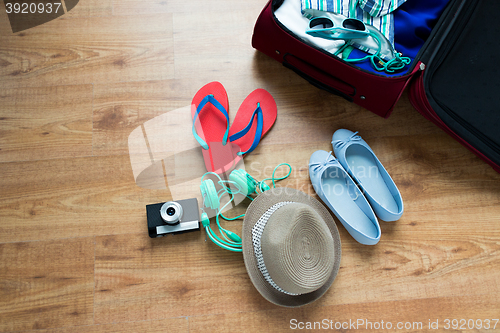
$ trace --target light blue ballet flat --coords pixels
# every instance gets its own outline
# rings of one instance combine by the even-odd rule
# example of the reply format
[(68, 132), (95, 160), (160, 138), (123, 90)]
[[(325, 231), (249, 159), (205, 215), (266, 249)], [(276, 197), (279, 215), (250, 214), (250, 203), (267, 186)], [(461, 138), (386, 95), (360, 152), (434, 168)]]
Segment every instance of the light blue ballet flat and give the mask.
[(357, 186), (338, 161), (330, 153), (320, 150), (313, 153), (310, 158), (309, 165), (309, 173), (312, 185), (317, 194), (332, 211), (355, 240), (362, 244), (369, 245), (374, 245), (380, 240), (381, 230), (375, 214), (366, 199)]
[(396, 185), (370, 147), (357, 133), (344, 129), (339, 129), (333, 134), (332, 143), (335, 155), (340, 163), (358, 185), (361, 189), (371, 205), (377, 216), (384, 221), (394, 221), (399, 219), (403, 213), (404, 207), (401, 195)]

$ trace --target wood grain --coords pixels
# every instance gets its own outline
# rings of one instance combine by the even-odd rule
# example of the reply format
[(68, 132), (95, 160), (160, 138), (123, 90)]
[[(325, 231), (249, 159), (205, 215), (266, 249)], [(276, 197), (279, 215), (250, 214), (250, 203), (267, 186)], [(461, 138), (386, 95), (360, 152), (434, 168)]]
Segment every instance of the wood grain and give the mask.
[[(427, 298), (414, 300), (390, 302), (381, 301), (366, 303), (347, 304), (319, 307), (308, 306), (296, 309), (276, 309), (264, 311), (189, 317), (190, 332), (205, 332), (209, 327), (212, 331), (223, 332), (231, 332), (236, 328), (242, 332), (275, 332), (304, 331), (313, 332), (330, 331), (353, 332), (359, 331), (364, 332), (376, 331), (381, 332), (387, 332), (402, 331), (406, 332), (453, 331), (478, 331), (482, 332), (495, 331), (499, 328), (491, 319), (499, 316), (496, 307), (497, 300), (489, 294), (481, 297), (472, 296), (441, 298)], [(491, 328), (485, 331), (486, 323)], [(453, 319), (458, 319), (456, 326)], [(465, 324), (459, 320), (464, 318)], [(439, 329), (433, 330), (434, 326)], [(473, 328), (469, 330), (468, 325)], [(438, 308), (439, 312), (434, 311)], [(468, 320), (472, 319), (474, 323)]]
[(53, 329), (30, 331), (24, 331), (27, 332), (50, 333), (71, 333), (75, 332), (82, 333), (135, 333), (139, 332), (148, 333), (172, 333), (189, 332), (188, 322), (188, 318), (169, 318), (169, 319), (135, 322), (116, 323), (112, 324), (68, 327)]
[[(14, 241), (76, 237), (121, 233), (140, 232), (145, 230), (145, 204), (166, 201), (170, 198), (168, 192), (144, 190), (135, 184), (129, 157), (124, 155), (6, 163), (0, 164), (0, 169), (4, 177), (3, 184), (5, 189), (0, 198), (0, 214), (3, 222), (0, 226), (2, 241)], [(499, 212), (498, 197), (499, 187), (496, 174), (470, 153), (444, 135), (443, 140), (450, 140), (448, 149), (440, 159), (434, 160), (433, 156), (440, 153), (432, 150), (436, 139), (432, 137), (396, 137), (382, 139), (391, 150), (381, 155), (385, 164), (399, 167), (395, 169), (389, 169), (407, 202), (407, 212), (401, 221), (405, 221), (407, 215), (414, 214), (414, 220), (407, 223), (421, 223), (418, 219), (454, 226), (460, 221), (465, 221), (464, 228), (476, 226), (467, 222), (469, 218), (480, 219), (489, 227), (484, 232), (495, 232), (495, 219), (484, 217), (481, 211), (486, 208), (496, 217)], [(307, 171), (308, 154), (316, 149), (329, 149), (327, 144), (297, 144), (292, 152), (287, 145), (264, 145), (266, 138), (253, 154), (246, 159), (247, 170), (259, 180), (270, 176), (275, 166), (285, 160), (293, 166), (292, 176), (279, 185), (293, 187), (313, 195)], [(412, 157), (414, 147), (411, 142), (419, 142), (428, 148), (427, 160)], [(190, 186), (183, 192), (177, 192), (177, 200), (198, 195), (197, 186)], [(466, 169), (469, 164), (477, 165), (475, 171), (467, 177)], [(272, 154), (275, 150), (284, 151), (281, 155)], [(201, 177), (203, 170), (191, 179)], [(73, 221), (68, 227), (67, 220)], [(448, 204), (453, 205), (450, 212)], [(465, 154), (468, 159), (458, 154)]]
[[(329, 94), (309, 85), (304, 86), (304, 81), (292, 72), (280, 66), (267, 66), (266, 70), (270, 81), (259, 87), (265, 87), (275, 98), (279, 112), (278, 119), (272, 129), (261, 142), (260, 146), (279, 144), (314, 142), (325, 142), (324, 149), (330, 149), (331, 135), (336, 128), (358, 128), (367, 139), (384, 136), (425, 135), (438, 135), (440, 140), (451, 140), (421, 116), (406, 102), (388, 119), (381, 118), (353, 104), (345, 104), (341, 98)], [(190, 105), (193, 95), (207, 82), (202, 79), (173, 79), (175, 80), (148, 81), (94, 85), (93, 150), (95, 155), (116, 154), (128, 154), (128, 138), (131, 132), (145, 122), (173, 110)], [(229, 85), (225, 79), (220, 82), (225, 85), (229, 101), (229, 116), (233, 121), (243, 100), (256, 88), (255, 84), (249, 84), (248, 80), (232, 81)], [(184, 127), (183, 135), (190, 135), (191, 124), (178, 124)], [(395, 128), (389, 132), (384, 130), (387, 126)], [(296, 112), (298, 107), (308, 112)], [(359, 124), (371, 124), (360, 129)], [(271, 59), (261, 59), (266, 63)], [(299, 131), (302, 135), (293, 135)], [(281, 76), (279, 80), (271, 79)], [(385, 149), (385, 145), (378, 149)]]
[[(246, 274), (241, 256), (230, 253), (223, 253), (212, 244), (202, 242), (204, 235), (193, 233), (156, 240), (151, 240), (144, 235), (105, 236), (98, 238), (96, 252), (96, 321), (106, 323), (132, 318), (136, 320), (147, 320), (164, 317), (167, 313), (177, 316), (255, 311), (262, 308), (277, 308), (257, 295)], [(451, 297), (455, 295), (483, 295), (500, 292), (498, 283), (500, 272), (491, 268), (499, 266), (499, 233), (475, 231), (475, 226), (467, 226), (467, 220), (456, 221), (456, 227), (462, 231), (451, 236), (447, 230), (441, 231), (435, 229), (435, 220), (418, 218), (418, 228), (411, 217), (395, 226), (388, 224), (382, 226), (383, 237), (380, 243), (373, 247), (362, 246), (354, 241), (340, 225), (343, 251), (340, 273), (330, 291), (318, 302), (318, 306), (335, 305), (350, 303), (376, 302), (381, 299), (398, 301), (403, 293), (406, 299), (418, 299), (432, 295), (436, 297)], [(149, 311), (141, 313), (133, 310), (147, 303)], [(240, 226), (230, 223), (230, 229), (239, 232)], [(244, 298), (246, 302), (239, 302), (233, 297)], [(203, 299), (210, 300), (209, 307)]]
[[(481, 160), (415, 111), (405, 92), (388, 120), (381, 118), (341, 98), (319, 90), (272, 59), (251, 48), (252, 28), (267, 0), (243, 1), (80, 0), (74, 9), (58, 19), (13, 35), (1, 3), (0, 15), (0, 332), (52, 333), (71, 332), (105, 333), (118, 332), (290, 332), (290, 319), (313, 323), (326, 319), (339, 323), (360, 319), (373, 322), (422, 322), (422, 328), (394, 329), (361, 328), (356, 331), (429, 332), (429, 321), (439, 321), (439, 331), (498, 331), (479, 327), (444, 330), (445, 319), (498, 319), (500, 285), (500, 176)], [(274, 96), (279, 110), (277, 121), (255, 150), (244, 159), (245, 169), (257, 179), (269, 178), (276, 164), (287, 162), (293, 167), (290, 178), (277, 183), (303, 191), (317, 198), (309, 181), (308, 160), (314, 150), (331, 150), (331, 134), (340, 127), (358, 131), (375, 152), (400, 189), (406, 207), (401, 220), (389, 223), (381, 221), (382, 239), (376, 246), (364, 246), (356, 242), (336, 219), (342, 242), (341, 269), (330, 290), (320, 300), (299, 309), (280, 308), (266, 301), (252, 285), (240, 254), (227, 252), (206, 241), (204, 231), (152, 239), (147, 236), (145, 205), (199, 196), (199, 177), (204, 173), (202, 164), (191, 158), (191, 121), (181, 121), (178, 110), (189, 109), (192, 98), (202, 86), (211, 81), (221, 81), (229, 97), (229, 118), (233, 121), (244, 98), (256, 88), (264, 88)], [(147, 134), (149, 147), (144, 164), (159, 163), (164, 189), (148, 189), (137, 185), (129, 147), (131, 133)], [(165, 183), (161, 159), (176, 149), (176, 158), (162, 161), (168, 175), (177, 170), (183, 181)], [(223, 222), (224, 227), (241, 234), (241, 221)], [(248, 200), (226, 215), (234, 216), (245, 212)], [(351, 326), (337, 331), (354, 331)], [(164, 121), (172, 114), (176, 121)]]
[(151, 0), (139, 2), (131, 0), (113, 0), (113, 13), (116, 15), (131, 15), (157, 13), (221, 13), (231, 13), (235, 11), (245, 9), (249, 10), (254, 9), (261, 10), (266, 3), (262, 1), (249, 1), (242, 3), (235, 4), (234, 1), (229, 0), (225, 0), (214, 2), (209, 2), (201, 0), (193, 0), (189, 2), (179, 1), (171, 1)]
[(81, 17), (104, 16), (111, 16), (113, 13), (113, 7), (112, 0), (79, 0), (77, 5), (71, 10), (65, 14), (64, 19), (71, 17)]
[(0, 91), (0, 144), (0, 162), (47, 159), (66, 157), (92, 156), (92, 85), (79, 85), (77, 86), (60, 86), (32, 88), (4, 89)]
[(66, 326), (88, 325), (93, 323), (94, 239), (90, 238), (79, 238), (56, 241), (0, 244), (0, 332), (28, 329), (39, 329)]
[[(133, 82), (99, 85), (95, 85), (93, 122), (94, 126), (94, 139), (93, 146), (95, 155), (128, 154), (128, 138), (132, 131), (148, 121), (164, 114), (169, 111), (191, 105), (192, 96), (196, 93), (196, 85), (187, 81), (173, 80), (165, 80), (161, 81), (151, 81)], [(189, 134), (190, 126), (186, 124), (189, 128), (185, 128)], [(200, 87), (204, 84), (200, 82)]]
[(174, 74), (173, 55), (172, 16), (168, 14), (114, 17), (76, 17), (68, 19), (58, 19), (17, 34), (7, 33), (0, 35), (0, 52), (1, 56), (0, 77), (4, 88), (13, 87), (64, 85), (163, 79), (172, 78)]
[(29, 162), (0, 163), (3, 190), (0, 199), (0, 242), (7, 242), (89, 236), (133, 232), (146, 232), (145, 205), (151, 203), (168, 201), (168, 191), (143, 190), (135, 184), (128, 156), (116, 156), (112, 157), (94, 157), (74, 159), (44, 160)]
[[(177, 78), (202, 78), (207, 82), (215, 80), (225, 81), (231, 73), (243, 80), (253, 76), (252, 64), (255, 55), (251, 46), (251, 36), (255, 19), (260, 11), (259, 7), (252, 10), (238, 10), (229, 15), (219, 11), (177, 13), (174, 17), (174, 45), (176, 54), (175, 69)], [(183, 24), (186, 22), (196, 22), (196, 24)]]

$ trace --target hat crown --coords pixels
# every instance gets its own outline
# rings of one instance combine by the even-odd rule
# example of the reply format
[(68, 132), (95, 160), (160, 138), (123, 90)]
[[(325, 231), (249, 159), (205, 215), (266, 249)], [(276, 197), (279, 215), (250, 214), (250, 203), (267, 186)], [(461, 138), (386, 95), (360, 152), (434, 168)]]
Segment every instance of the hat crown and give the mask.
[(295, 202), (284, 205), (277, 209), (270, 217), (262, 233), (261, 242), (263, 259), (271, 279), (284, 291), (291, 294), (304, 294), (312, 292), (323, 286), (328, 280), (334, 267), (336, 255), (334, 241), (329, 228), (318, 213), (307, 204)]

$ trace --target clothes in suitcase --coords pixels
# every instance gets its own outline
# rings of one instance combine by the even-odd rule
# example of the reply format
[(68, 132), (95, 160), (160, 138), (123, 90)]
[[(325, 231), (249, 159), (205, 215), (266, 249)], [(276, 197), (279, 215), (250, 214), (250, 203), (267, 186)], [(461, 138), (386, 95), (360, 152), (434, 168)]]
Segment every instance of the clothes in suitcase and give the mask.
[(496, 96), (500, 86), (500, 78), (496, 65), (500, 52), (500, 44), (496, 39), (500, 34), (500, 23), (493, 18), (500, 10), (500, 2), (489, 2), (482, 0), (406, 0), (393, 13), (394, 49), (410, 59), (410, 63), (393, 72), (378, 71), (369, 61), (352, 63), (347, 60), (352, 57), (362, 57), (363, 51), (355, 48), (344, 60), (338, 50), (346, 42), (341, 40), (330, 40), (314, 37), (307, 33), (309, 21), (304, 12), (304, 2), (312, 0), (270, 0), (264, 8), (256, 22), (252, 40), (253, 47), (280, 62), (286, 67), (291, 69), (317, 87), (343, 97), (383, 117), (389, 117), (396, 103), (408, 85), (410, 101), (418, 111), (492, 166), (496, 171), (500, 173), (500, 101)]

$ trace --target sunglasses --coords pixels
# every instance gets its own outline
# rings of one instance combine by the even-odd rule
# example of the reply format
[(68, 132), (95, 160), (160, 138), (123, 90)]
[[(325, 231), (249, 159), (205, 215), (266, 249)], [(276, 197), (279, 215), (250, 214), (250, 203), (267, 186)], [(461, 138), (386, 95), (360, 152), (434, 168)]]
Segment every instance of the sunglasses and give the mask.
[(341, 39), (350, 39), (363, 38), (369, 35), (369, 30), (363, 22), (357, 19), (351, 18), (347, 18), (341, 15), (335, 15), (328, 12), (328, 16), (314, 17), (309, 21), (309, 27), (305, 32), (310, 35), (323, 38), (336, 40)]

